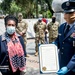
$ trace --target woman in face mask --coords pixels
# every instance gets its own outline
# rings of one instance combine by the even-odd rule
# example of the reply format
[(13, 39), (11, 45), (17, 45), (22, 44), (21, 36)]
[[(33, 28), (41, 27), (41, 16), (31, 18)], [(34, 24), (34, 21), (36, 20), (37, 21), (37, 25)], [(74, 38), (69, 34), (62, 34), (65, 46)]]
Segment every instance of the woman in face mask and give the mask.
[(20, 73), (25, 72), (26, 72), (26, 65), (25, 52), (25, 48), (23, 40), (21, 36), (17, 34), (16, 35), (15, 29), (17, 25), (18, 21), (17, 18), (11, 15), (9, 15), (4, 18), (4, 19), (6, 30), (6, 32), (4, 34), (0, 36), (0, 71), (2, 74), (3, 75), (20, 75)]

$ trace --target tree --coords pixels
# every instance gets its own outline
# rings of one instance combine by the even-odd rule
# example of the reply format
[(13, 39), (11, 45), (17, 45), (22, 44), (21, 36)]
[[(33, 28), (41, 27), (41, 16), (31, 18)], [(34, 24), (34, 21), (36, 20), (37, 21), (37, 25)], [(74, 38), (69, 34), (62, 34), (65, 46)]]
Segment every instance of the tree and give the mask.
[(52, 14), (53, 16), (54, 11), (52, 9), (51, 5), (53, 0), (45, 0), (45, 1), (48, 5), (48, 7), (50, 11)]
[(4, 13), (9, 13), (10, 11), (9, 7), (10, 9), (10, 5), (12, 1), (13, 0), (3, 0), (2, 4), (1, 2), (1, 7)]
[[(31, 18), (34, 14), (34, 16), (38, 17), (38, 16), (40, 13), (43, 14), (47, 12), (49, 8), (50, 13), (53, 14), (53, 11), (51, 7), (52, 0), (3, 0), (2, 4), (1, 2), (1, 7), (4, 12), (9, 14), (13, 13), (22, 12), (25, 18)], [(47, 9), (44, 9), (44, 4), (47, 4)], [(46, 10), (46, 11), (45, 12), (45, 10)]]
[(34, 0), (16, 0), (17, 5), (19, 5), (22, 9), (21, 8), (23, 15), (24, 13), (26, 18), (30, 18), (31, 16), (32, 15), (33, 15), (34, 10), (33, 12), (34, 8)]
[(12, 1), (10, 5), (10, 13), (16, 15), (16, 13), (17, 13), (22, 9), (20, 7), (16, 5), (15, 1)]

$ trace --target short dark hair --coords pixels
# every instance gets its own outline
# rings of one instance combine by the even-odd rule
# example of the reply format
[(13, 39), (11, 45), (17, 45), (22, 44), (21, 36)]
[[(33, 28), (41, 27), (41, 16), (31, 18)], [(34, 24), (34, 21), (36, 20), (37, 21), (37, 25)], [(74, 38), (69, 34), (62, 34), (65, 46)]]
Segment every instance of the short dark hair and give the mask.
[(18, 19), (14, 16), (12, 15), (8, 15), (4, 18), (5, 26), (6, 26), (8, 21), (11, 20), (15, 21), (17, 27), (18, 23)]

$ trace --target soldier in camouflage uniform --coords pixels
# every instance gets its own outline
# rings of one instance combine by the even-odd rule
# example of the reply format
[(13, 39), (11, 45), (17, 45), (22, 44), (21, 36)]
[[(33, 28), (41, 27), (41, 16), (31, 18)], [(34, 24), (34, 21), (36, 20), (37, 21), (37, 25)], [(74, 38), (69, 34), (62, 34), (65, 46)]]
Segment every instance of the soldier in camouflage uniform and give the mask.
[[(25, 47), (26, 47), (27, 39), (26, 34), (28, 26), (27, 22), (26, 22), (22, 20), (23, 18), (23, 17), (22, 13), (19, 13), (18, 16), (18, 25), (16, 29), (16, 32), (22, 36), (24, 40)], [(26, 56), (27, 56), (27, 55), (26, 54)]]
[(48, 24), (47, 28), (49, 33), (49, 43), (53, 42), (57, 37), (58, 36), (58, 32), (59, 22), (56, 21), (56, 17), (54, 16), (52, 16), (52, 21)]
[(34, 25), (35, 38), (35, 45), (36, 43), (35, 51), (36, 49), (35, 56), (39, 55), (38, 54), (38, 44), (44, 44), (45, 42), (45, 33), (46, 27), (46, 23), (43, 22), (41, 17), (40, 19), (39, 17), (39, 19)]

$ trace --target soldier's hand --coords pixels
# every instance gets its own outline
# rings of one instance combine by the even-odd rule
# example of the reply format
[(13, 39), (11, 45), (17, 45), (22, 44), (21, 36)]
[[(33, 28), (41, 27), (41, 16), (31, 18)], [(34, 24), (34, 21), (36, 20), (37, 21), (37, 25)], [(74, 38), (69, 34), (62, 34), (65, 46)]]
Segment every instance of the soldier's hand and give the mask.
[(47, 28), (45, 31), (45, 34), (49, 33), (48, 32)]
[(23, 33), (22, 32), (18, 33), (22, 36), (23, 36)]

